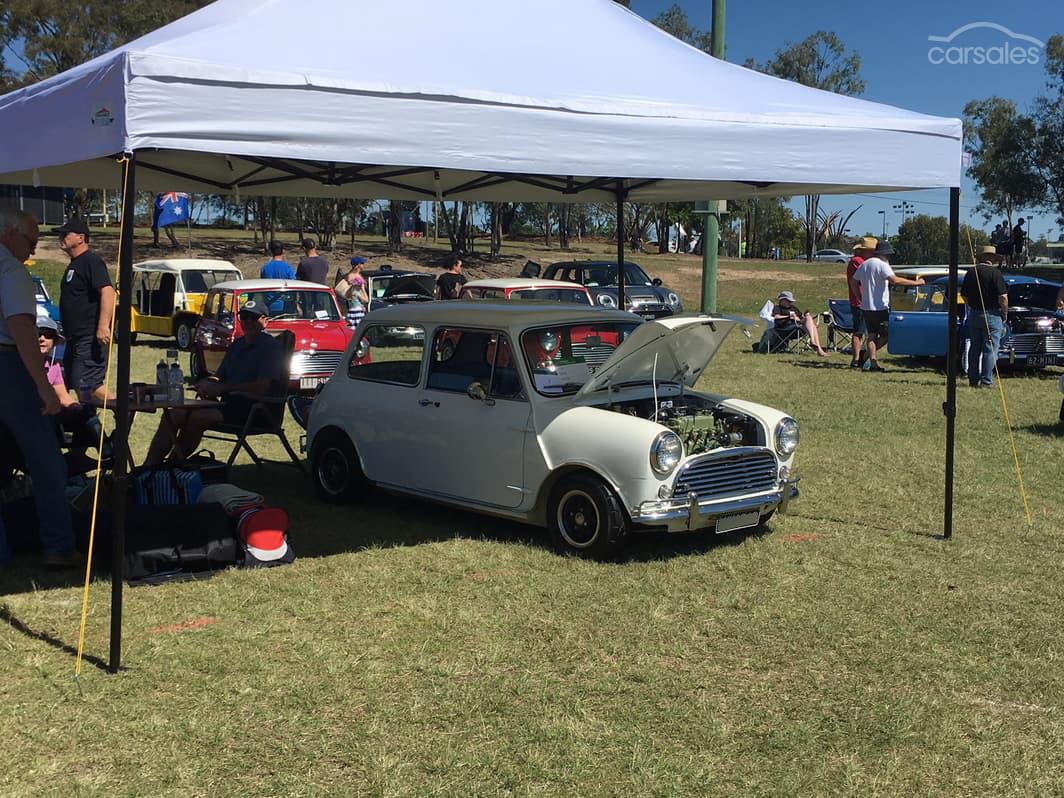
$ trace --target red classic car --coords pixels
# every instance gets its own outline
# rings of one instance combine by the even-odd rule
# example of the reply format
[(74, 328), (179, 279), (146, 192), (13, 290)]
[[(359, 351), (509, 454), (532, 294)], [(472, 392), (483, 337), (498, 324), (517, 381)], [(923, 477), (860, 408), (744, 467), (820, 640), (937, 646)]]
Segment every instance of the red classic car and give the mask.
[(223, 282), (211, 288), (205, 300), (203, 314), (195, 328), (190, 359), (190, 374), (193, 381), (215, 373), (229, 345), (243, 334), (238, 316), (241, 305), (250, 300), (265, 304), (270, 312), (265, 325), (268, 333), (290, 330), (296, 338), (290, 368), (291, 388), (304, 392), (312, 392), (330, 377), (338, 366), (353, 332), (348, 326), (332, 289), (319, 284), (293, 280), (257, 279)]

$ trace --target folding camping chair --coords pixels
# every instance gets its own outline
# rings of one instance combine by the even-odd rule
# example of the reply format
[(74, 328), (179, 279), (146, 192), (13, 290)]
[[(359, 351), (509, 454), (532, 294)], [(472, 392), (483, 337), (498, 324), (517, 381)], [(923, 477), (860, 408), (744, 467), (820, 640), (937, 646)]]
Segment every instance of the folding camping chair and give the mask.
[(267, 396), (246, 396), (254, 402), (245, 420), (240, 423), (221, 423), (209, 429), (202, 437), (223, 441), (234, 441), (234, 447), (227, 460), (227, 466), (231, 466), (240, 450), (244, 449), (258, 467), (263, 465), (264, 459), (253, 450), (248, 438), (264, 435), (271, 435), (278, 438), (295, 466), (306, 475), (306, 469), (288, 441), (283, 428), (284, 412), (288, 397), (290, 378), (289, 370), (295, 343), (294, 333), (286, 330), (278, 334), (284, 354), (285, 371), (281, 380), (277, 382)]
[(835, 352), (853, 350), (853, 336), (855, 332), (852, 309), (848, 299), (829, 299), (827, 316), (827, 348)]
[(800, 323), (789, 327), (777, 328), (772, 313), (774, 306), (773, 300), (767, 300), (757, 315), (766, 322), (767, 328), (756, 348), (758, 352), (773, 354), (801, 354), (811, 350), (810, 337)]

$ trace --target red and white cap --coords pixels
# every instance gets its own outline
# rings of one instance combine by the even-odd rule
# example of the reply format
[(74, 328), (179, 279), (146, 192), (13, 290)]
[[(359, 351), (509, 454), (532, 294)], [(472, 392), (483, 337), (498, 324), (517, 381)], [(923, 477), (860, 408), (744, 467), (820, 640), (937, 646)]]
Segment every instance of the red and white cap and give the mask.
[(285, 537), (289, 524), (288, 514), (282, 509), (276, 508), (265, 508), (246, 512), (239, 522), (239, 533), (250, 554), (260, 561), (267, 562), (282, 559), (288, 552), (288, 544)]

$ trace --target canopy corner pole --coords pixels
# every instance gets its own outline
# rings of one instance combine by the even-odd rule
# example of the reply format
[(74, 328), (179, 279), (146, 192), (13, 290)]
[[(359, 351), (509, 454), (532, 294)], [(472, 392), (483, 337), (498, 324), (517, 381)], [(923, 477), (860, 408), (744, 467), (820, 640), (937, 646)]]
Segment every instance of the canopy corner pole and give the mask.
[(117, 313), (117, 348), (118, 360), (115, 409), (115, 429), (113, 453), (113, 507), (111, 582), (110, 649), (108, 671), (116, 674), (121, 666), (121, 647), (125, 540), (129, 419), (130, 347), (130, 333), (135, 197), (136, 152), (125, 153), (126, 166), (123, 183), (122, 210), (118, 272), (119, 291)]
[(960, 187), (951, 187), (950, 191), (949, 208), (949, 262), (948, 307), (947, 390), (946, 400), (943, 406), (946, 423), (945, 477), (943, 539), (948, 540), (952, 538), (953, 524), (954, 474), (956, 399), (958, 357), (958, 311), (959, 215)]
[(617, 308), (624, 311), (627, 306), (625, 292), (626, 285), (625, 276), (624, 245), (625, 232), (624, 227), (624, 205), (627, 195), (623, 180), (618, 180), (615, 187), (616, 207), (617, 249), (618, 271), (618, 293)]

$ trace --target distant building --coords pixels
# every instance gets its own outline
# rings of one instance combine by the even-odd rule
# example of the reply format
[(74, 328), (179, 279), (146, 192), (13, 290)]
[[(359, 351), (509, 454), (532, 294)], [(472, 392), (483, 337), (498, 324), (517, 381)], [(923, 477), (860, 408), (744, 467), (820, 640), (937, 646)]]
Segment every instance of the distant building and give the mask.
[(59, 225), (64, 221), (64, 188), (0, 185), (0, 207), (12, 208), (32, 213), (42, 225)]

